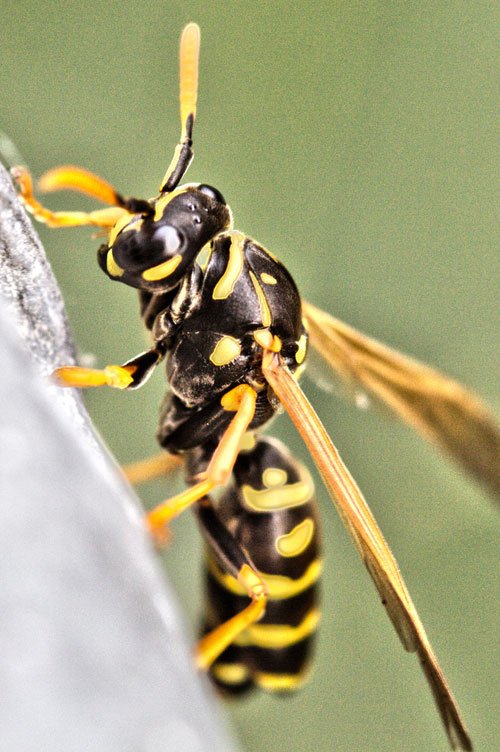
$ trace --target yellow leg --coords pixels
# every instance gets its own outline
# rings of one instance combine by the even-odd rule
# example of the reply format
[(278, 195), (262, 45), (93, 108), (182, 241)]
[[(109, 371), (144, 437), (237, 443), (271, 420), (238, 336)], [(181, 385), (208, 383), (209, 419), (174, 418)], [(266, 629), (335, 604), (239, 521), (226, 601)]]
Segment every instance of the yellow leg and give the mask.
[(182, 458), (177, 455), (171, 455), (165, 451), (143, 460), (128, 464), (121, 469), (129, 482), (133, 485), (141, 484), (160, 477), (165, 476), (177, 468), (182, 464)]
[(116, 206), (121, 206), (123, 201), (122, 197), (108, 182), (91, 172), (82, 168), (69, 165), (63, 165), (51, 169), (45, 172), (40, 178), (38, 182), (39, 189), (43, 192), (50, 192), (62, 190), (71, 190), (79, 192), (97, 199), (104, 203)]
[(28, 170), (23, 167), (14, 167), (11, 172), (20, 189), (20, 197), (28, 210), (34, 215), (37, 220), (46, 224), (51, 227), (78, 226), (88, 225), (105, 228), (112, 228), (120, 217), (129, 212), (118, 206), (90, 212), (71, 211), (67, 212), (54, 212), (41, 205), (34, 196), (32, 178)]
[(225, 394), (221, 401), (222, 406), (229, 411), (236, 411), (236, 414), (224, 433), (214, 453), (206, 471), (201, 477), (199, 482), (173, 498), (167, 500), (150, 511), (147, 516), (148, 525), (155, 538), (161, 541), (162, 537), (162, 530), (167, 523), (197, 501), (212, 491), (216, 486), (225, 484), (231, 473), (238, 454), (241, 440), (252, 420), (255, 412), (256, 394), (255, 390), (248, 385), (239, 385), (229, 392)]
[(83, 388), (103, 386), (108, 386), (120, 389), (126, 389), (134, 380), (133, 375), (137, 366), (127, 366), (109, 365), (102, 369), (93, 369), (76, 366), (66, 366), (56, 369), (53, 374), (60, 386), (69, 387)]
[(199, 669), (207, 670), (211, 665), (234, 641), (246, 628), (260, 620), (265, 612), (267, 600), (267, 590), (265, 582), (256, 570), (252, 569), (247, 563), (241, 567), (238, 577), (239, 582), (244, 586), (251, 600), (250, 604), (244, 609), (233, 617), (219, 626), (207, 635), (198, 643), (196, 653), (196, 662)]

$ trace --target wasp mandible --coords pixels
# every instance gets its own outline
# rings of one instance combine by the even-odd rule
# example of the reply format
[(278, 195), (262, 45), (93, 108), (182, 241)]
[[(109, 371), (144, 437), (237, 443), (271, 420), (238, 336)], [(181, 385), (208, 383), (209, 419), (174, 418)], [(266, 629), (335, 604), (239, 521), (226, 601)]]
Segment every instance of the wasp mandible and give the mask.
[[(299, 431), (377, 589), (405, 649), (418, 655), (453, 749), (472, 750), (472, 745), (456, 704), (392, 554), (362, 494), (298, 383), (311, 344), (343, 379), (377, 397), (420, 433), (443, 448), (481, 480), (498, 489), (498, 435), (489, 415), (478, 400), (457, 383), (363, 335), (302, 300), (290, 273), (269, 250), (233, 227), (232, 212), (220, 191), (207, 184), (179, 184), (193, 158), (192, 136), (196, 112), (200, 34), (197, 24), (189, 24), (182, 33), (180, 47), (180, 94), (181, 138), (155, 198), (148, 200), (125, 197), (104, 180), (81, 168), (65, 166), (50, 170), (39, 180), (42, 191), (76, 190), (110, 205), (92, 212), (51, 212), (35, 199), (30, 173), (21, 166), (13, 170), (23, 202), (36, 218), (52, 227), (91, 225), (110, 234), (98, 252), (98, 263), (110, 279), (138, 288), (142, 319), (152, 335), (153, 347), (124, 364), (95, 369), (68, 366), (57, 369), (56, 376), (63, 386), (133, 389), (142, 386), (156, 366), (165, 360), (169, 390), (161, 409), (158, 440), (165, 451), (184, 460), (188, 489), (148, 512), (147, 523), (157, 541), (163, 541), (168, 523), (190, 506), (195, 512), (206, 540), (208, 605), (205, 634), (197, 645), (197, 662), (226, 692), (239, 693), (255, 686), (278, 692), (294, 690), (305, 681), (319, 614), (316, 589), (321, 572), (318, 523), (311, 476), (280, 442), (261, 435), (261, 430), (283, 405)], [(136, 481), (167, 471), (169, 459), (141, 463), (128, 474)], [(212, 492), (222, 489), (217, 500)]]

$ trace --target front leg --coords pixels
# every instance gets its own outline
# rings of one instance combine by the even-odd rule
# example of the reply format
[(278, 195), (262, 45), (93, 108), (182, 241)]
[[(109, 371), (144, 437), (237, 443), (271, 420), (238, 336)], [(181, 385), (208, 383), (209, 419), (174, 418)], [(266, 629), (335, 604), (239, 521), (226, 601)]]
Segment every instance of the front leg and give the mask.
[(157, 342), (155, 347), (141, 354), (121, 365), (109, 365), (102, 369), (94, 369), (76, 366), (64, 366), (54, 370), (54, 375), (60, 385), (66, 387), (86, 388), (90, 387), (107, 386), (120, 389), (133, 389), (138, 388), (144, 384), (150, 376), (155, 367), (159, 364), (164, 357), (167, 349), (165, 343)]

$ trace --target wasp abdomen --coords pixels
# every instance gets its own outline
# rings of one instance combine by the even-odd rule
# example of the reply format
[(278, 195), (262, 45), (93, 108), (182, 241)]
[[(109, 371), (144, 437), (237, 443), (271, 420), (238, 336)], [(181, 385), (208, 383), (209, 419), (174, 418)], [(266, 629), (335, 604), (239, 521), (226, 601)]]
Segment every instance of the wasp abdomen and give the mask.
[[(234, 470), (234, 485), (221, 497), (218, 514), (262, 575), (269, 590), (269, 598), (265, 615), (261, 621), (245, 630), (231, 647), (224, 652), (210, 669), (213, 680), (228, 691), (240, 692), (255, 685), (274, 693), (298, 689), (308, 677), (312, 644), (320, 616), (317, 600), (317, 585), (321, 572), (321, 567), (314, 488), (310, 475), (278, 441), (260, 437), (252, 449), (241, 452)], [(225, 571), (223, 566), (210, 551), (207, 555), (207, 580), (208, 610), (205, 628), (212, 629), (243, 609), (248, 600), (237, 580)]]

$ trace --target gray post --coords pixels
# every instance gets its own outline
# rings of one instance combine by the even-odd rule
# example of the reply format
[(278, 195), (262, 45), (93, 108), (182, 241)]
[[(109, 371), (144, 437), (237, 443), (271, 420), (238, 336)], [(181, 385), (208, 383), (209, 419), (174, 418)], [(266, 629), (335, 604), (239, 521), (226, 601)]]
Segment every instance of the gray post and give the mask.
[(154, 551), (144, 531), (139, 504), (96, 435), (77, 393), (52, 386), (47, 377), (56, 366), (73, 361), (74, 350), (60, 294), (40, 243), (13, 190), (8, 173), (0, 166), (0, 748), (1, 752), (226, 752), (232, 748), (218, 721), (211, 697), (192, 667), (172, 593), (156, 564)]

